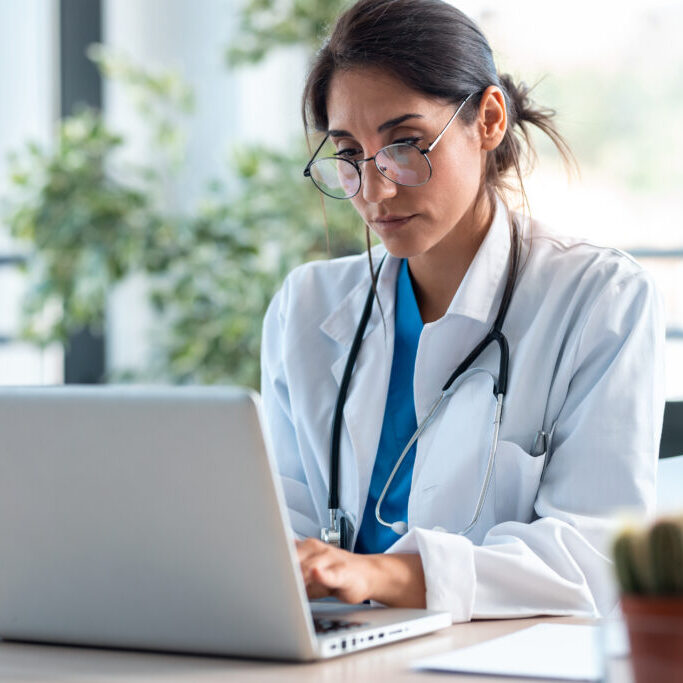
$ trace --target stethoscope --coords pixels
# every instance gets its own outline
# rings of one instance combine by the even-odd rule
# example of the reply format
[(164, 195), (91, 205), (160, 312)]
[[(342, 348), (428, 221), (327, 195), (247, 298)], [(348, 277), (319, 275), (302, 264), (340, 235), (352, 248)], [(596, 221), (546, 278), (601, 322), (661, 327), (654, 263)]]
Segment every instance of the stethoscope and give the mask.
[[(507, 340), (502, 331), (517, 277), (519, 254), (519, 238), (517, 229), (513, 222), (510, 264), (506, 285), (494, 324), (487, 334), (454, 371), (443, 386), (439, 395), (401, 453), (376, 503), (375, 514), (377, 520), (381, 525), (391, 528), (397, 535), (404, 535), (408, 530), (406, 522), (400, 521), (390, 523), (381, 518), (381, 506), (394, 477), (412, 446), (434, 419), (446, 399), (450, 397), (465, 378), (477, 372), (491, 373), (483, 369), (471, 368), (474, 362), (491, 343), (498, 344), (500, 355), (498, 379), (494, 378), (493, 392), (496, 400), (493, 435), (483, 482), (471, 521), (459, 534), (466, 535), (477, 523), (485, 501), (494, 467), (504, 400), (508, 381), (509, 349)], [(372, 310), (375, 291), (374, 282), (368, 293), (358, 327), (354, 336), (337, 397), (331, 436), (328, 508), (330, 526), (321, 530), (321, 540), (349, 551), (355, 532), (347, 515), (341, 511), (339, 504), (339, 468), (341, 431), (343, 419), (343, 410), (353, 370)], [(376, 270), (375, 281), (383, 264), (384, 258)]]

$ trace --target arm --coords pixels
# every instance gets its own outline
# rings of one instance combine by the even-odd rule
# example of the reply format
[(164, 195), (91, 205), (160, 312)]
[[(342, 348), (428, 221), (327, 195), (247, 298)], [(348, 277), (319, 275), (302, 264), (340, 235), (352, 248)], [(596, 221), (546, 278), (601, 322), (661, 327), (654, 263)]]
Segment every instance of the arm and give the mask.
[(428, 607), (450, 610), (455, 621), (482, 618), (529, 616), (535, 614), (580, 614), (593, 617), (610, 610), (615, 599), (608, 545), (614, 529), (614, 512), (627, 507), (644, 514), (653, 510), (655, 491), (655, 474), (664, 399), (663, 379), (664, 325), (659, 299), (648, 277), (640, 272), (606, 284), (586, 316), (571, 359), (571, 378), (562, 407), (556, 416), (550, 458), (538, 491), (535, 506), (537, 519), (528, 524), (510, 520), (492, 527), (479, 547), (459, 535), (414, 529), (391, 548), (396, 552), (419, 552), (424, 566)]
[(281, 312), (285, 306), (288, 290), (286, 281), (281, 291), (277, 293), (271, 302), (264, 318), (261, 352), (261, 394), (266, 425), (271, 441), (277, 442), (277, 464), (290, 517), (290, 524), (296, 536), (303, 538), (310, 536), (319, 537), (320, 529), (316, 511), (299, 454), (300, 450), (291, 414), (288, 384), (284, 368), (282, 355), (283, 351), (284, 323)]

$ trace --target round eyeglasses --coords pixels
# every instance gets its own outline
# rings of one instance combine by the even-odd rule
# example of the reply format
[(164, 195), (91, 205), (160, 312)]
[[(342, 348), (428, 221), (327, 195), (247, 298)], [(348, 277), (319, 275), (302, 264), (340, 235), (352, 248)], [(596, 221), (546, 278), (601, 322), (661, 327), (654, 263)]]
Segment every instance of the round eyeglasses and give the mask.
[(329, 136), (325, 137), (309, 161), (303, 172), (305, 177), (310, 177), (315, 186), (327, 196), (337, 199), (349, 199), (355, 196), (360, 190), (362, 182), (360, 164), (373, 161), (380, 174), (389, 180), (399, 185), (411, 187), (418, 187), (428, 182), (432, 175), (432, 166), (427, 154), (432, 151), (473, 94), (472, 92), (462, 102), (439, 134), (429, 146), (422, 149), (412, 142), (399, 142), (383, 147), (372, 157), (357, 160), (336, 156), (316, 158)]

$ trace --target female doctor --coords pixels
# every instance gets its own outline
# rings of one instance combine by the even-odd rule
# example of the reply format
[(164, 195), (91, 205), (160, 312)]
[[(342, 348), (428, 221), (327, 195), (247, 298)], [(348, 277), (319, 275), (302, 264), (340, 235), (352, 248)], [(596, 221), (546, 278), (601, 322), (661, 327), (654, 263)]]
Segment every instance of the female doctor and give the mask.
[(612, 607), (609, 543), (612, 513), (626, 507), (643, 514), (653, 509), (656, 461), (663, 408), (663, 330), (661, 306), (649, 276), (623, 252), (555, 234), (507, 208), (502, 193), (514, 176), (521, 184), (520, 161), (528, 151), (528, 124), (539, 127), (564, 149), (547, 112), (532, 105), (526, 88), (497, 73), (487, 40), (469, 18), (441, 0), (361, 0), (341, 16), (314, 63), (304, 91), (304, 111), (331, 150), (319, 146), (305, 170), (318, 189), (337, 200), (350, 201), (381, 244), (364, 255), (306, 264), (291, 272), (265, 316), (262, 352), (262, 390), (264, 413), (278, 463), (305, 583), (310, 597), (334, 596), (353, 603), (371, 599), (393, 606), (414, 606), (451, 611), (453, 621), (544, 614), (597, 616)]

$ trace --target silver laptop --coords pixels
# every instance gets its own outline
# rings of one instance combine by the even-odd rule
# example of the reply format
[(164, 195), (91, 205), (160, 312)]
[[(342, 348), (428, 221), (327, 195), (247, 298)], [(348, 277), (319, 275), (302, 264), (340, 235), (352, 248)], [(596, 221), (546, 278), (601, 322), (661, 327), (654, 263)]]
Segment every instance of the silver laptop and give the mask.
[(447, 612), (308, 603), (298, 564), (278, 475), (263, 438), (257, 394), (231, 388), (53, 387), (55, 388), (0, 388), (0, 637), (16, 640), (298, 660), (326, 658), (430, 632), (452, 623)]

